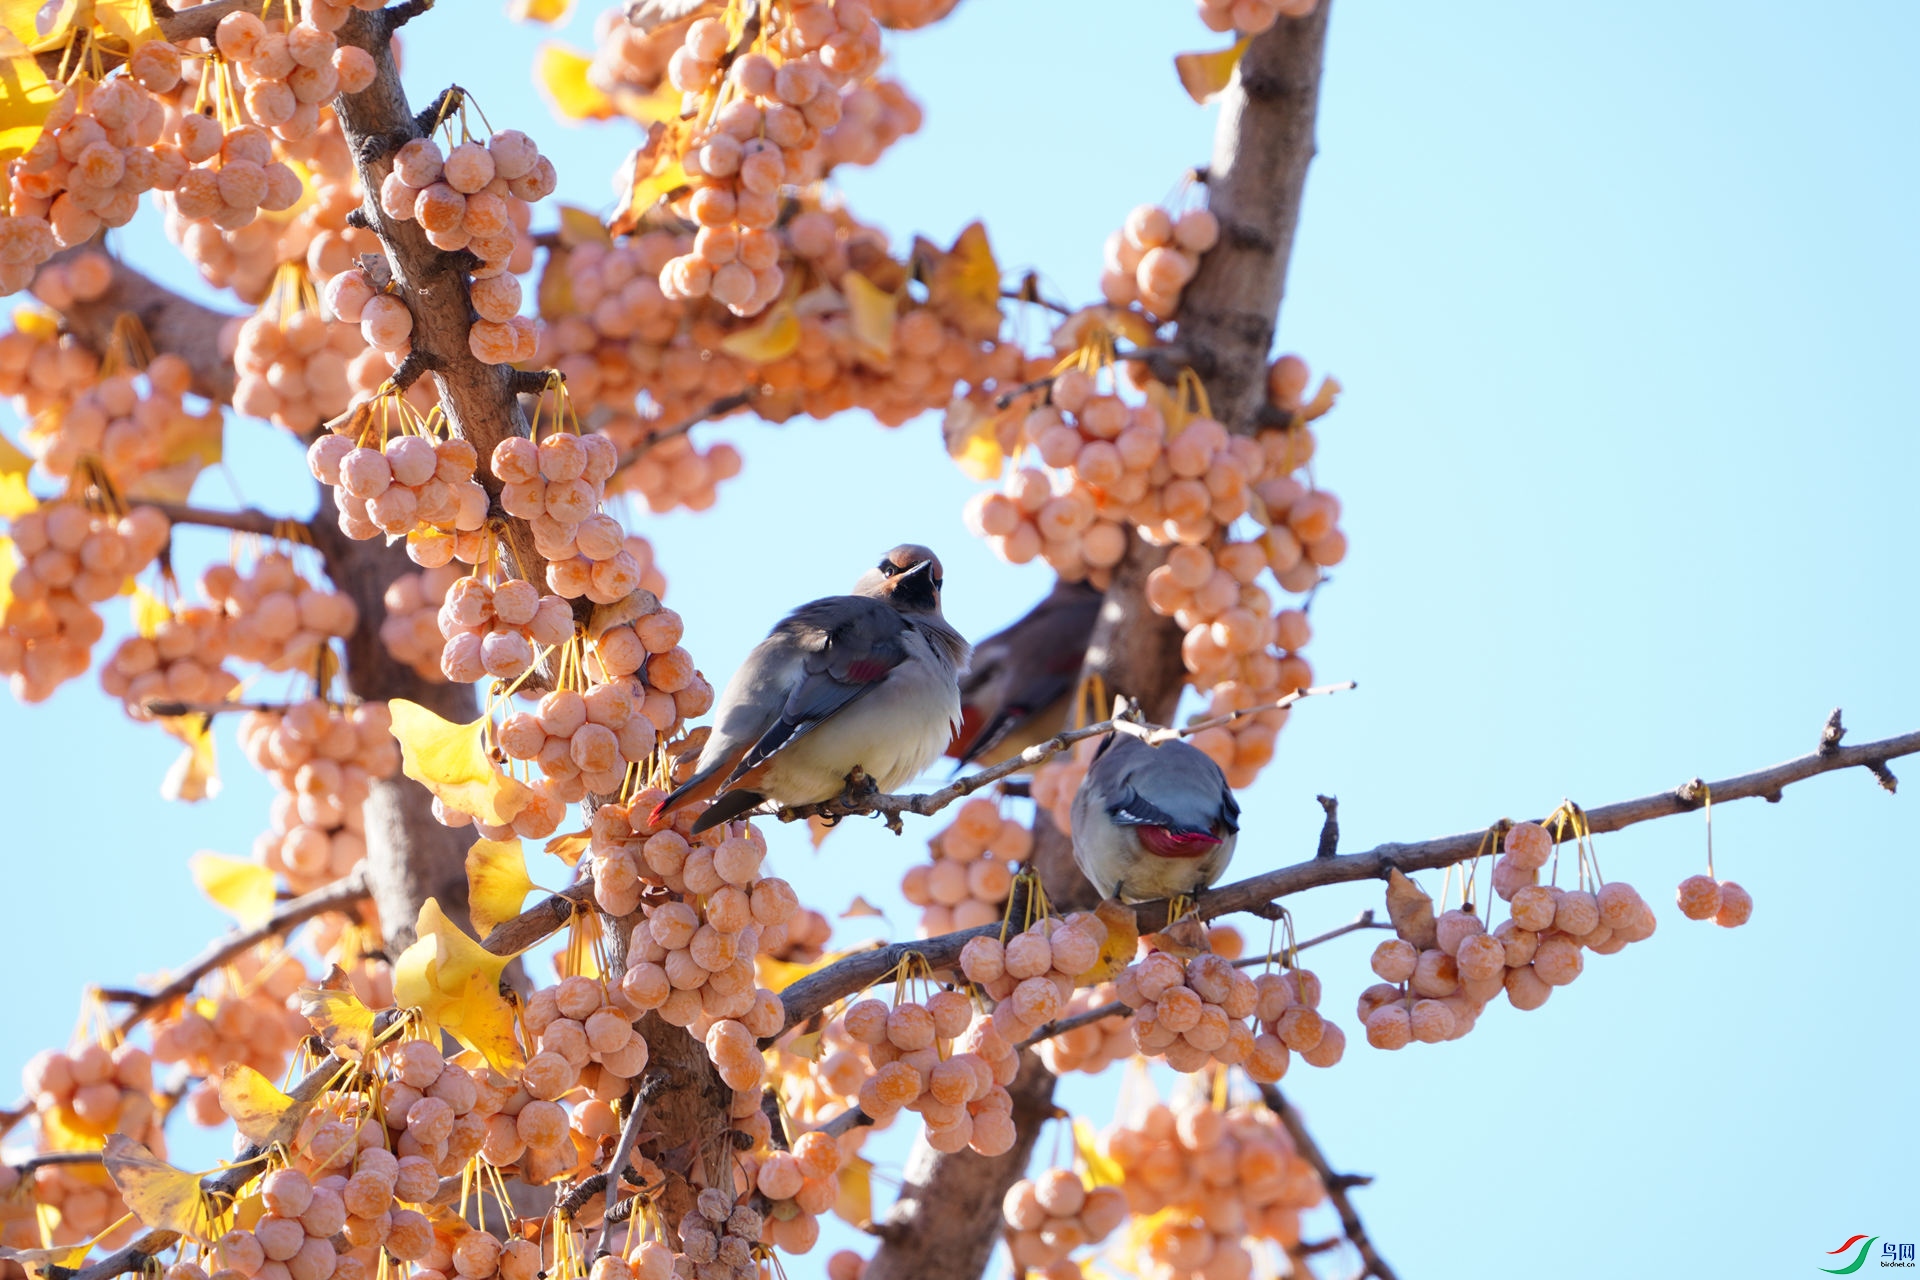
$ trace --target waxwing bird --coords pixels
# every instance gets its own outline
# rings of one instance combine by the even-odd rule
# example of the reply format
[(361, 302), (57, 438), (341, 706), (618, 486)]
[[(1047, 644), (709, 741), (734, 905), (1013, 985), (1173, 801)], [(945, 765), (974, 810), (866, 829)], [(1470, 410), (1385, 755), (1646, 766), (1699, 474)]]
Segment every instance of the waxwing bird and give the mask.
[(1237, 839), (1239, 807), (1220, 767), (1203, 752), (1179, 739), (1153, 746), (1139, 737), (1116, 733), (1103, 741), (1074, 799), (1071, 816), (1074, 858), (1081, 871), (1103, 896), (1142, 901), (1193, 893), (1216, 882), (1229, 863)]
[(996, 764), (1058, 733), (1065, 725), (1068, 708), (1104, 598), (1102, 592), (1086, 583), (1058, 581), (1051, 593), (1019, 620), (975, 646), (971, 667), (961, 685), (962, 724), (947, 752), (963, 767), (971, 763)]
[(743, 814), (768, 801), (787, 807), (821, 802), (841, 794), (856, 766), (884, 792), (909, 781), (941, 754), (961, 717), (958, 684), (971, 647), (942, 617), (939, 599), (944, 576), (938, 558), (924, 546), (905, 544), (894, 548), (858, 580), (851, 595), (822, 598), (801, 606), (782, 619), (732, 676), (717, 703), (712, 732), (701, 751), (694, 774), (653, 809), (654, 820), (687, 802), (714, 796), (714, 803), (692, 827), (696, 833)]

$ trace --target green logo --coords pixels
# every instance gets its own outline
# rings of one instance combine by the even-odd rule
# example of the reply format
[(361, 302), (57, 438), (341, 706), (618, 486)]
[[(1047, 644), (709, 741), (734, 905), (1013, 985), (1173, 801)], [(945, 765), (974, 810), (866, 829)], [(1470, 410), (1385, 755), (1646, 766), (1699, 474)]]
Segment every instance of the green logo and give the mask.
[(1878, 1236), (1855, 1235), (1847, 1240), (1838, 1248), (1829, 1252), (1829, 1256), (1841, 1254), (1858, 1246), (1850, 1263), (1836, 1268), (1820, 1268), (1824, 1273), (1836, 1275), (1848, 1275), (1859, 1271), (1864, 1264), (1868, 1252)]

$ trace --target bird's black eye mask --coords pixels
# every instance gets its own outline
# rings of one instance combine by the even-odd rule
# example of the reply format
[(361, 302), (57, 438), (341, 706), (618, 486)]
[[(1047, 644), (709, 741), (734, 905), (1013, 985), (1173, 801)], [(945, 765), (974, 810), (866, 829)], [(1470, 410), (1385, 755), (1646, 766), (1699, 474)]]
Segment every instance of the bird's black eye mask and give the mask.
[[(894, 578), (919, 566), (917, 561), (916, 565), (903, 566), (897, 565), (889, 558), (884, 558), (876, 567), (886, 578)], [(928, 576), (936, 592), (943, 587), (943, 575), (930, 570)]]

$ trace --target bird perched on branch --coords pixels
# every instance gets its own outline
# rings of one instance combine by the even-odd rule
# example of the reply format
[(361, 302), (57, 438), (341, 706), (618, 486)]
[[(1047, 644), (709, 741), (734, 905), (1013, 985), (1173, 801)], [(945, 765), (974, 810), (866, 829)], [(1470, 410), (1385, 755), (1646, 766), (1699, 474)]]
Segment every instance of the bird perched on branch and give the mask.
[(1065, 726), (1068, 708), (1100, 610), (1104, 593), (1086, 583), (1057, 582), (1052, 592), (1021, 618), (975, 647), (971, 667), (961, 684), (962, 724), (947, 752), (963, 767), (971, 763), (996, 764), (1056, 734)]
[(817, 599), (790, 612), (734, 673), (716, 705), (713, 730), (701, 751), (694, 774), (653, 809), (654, 820), (689, 801), (716, 797), (692, 828), (697, 833), (769, 802), (788, 807), (817, 803), (841, 795), (856, 767), (885, 792), (912, 779), (942, 753), (960, 719), (958, 680), (971, 648), (941, 615), (942, 568), (933, 551), (907, 543), (892, 549), (856, 582), (853, 594)]
[(1220, 767), (1202, 751), (1178, 739), (1155, 746), (1134, 735), (1115, 733), (1102, 742), (1074, 799), (1071, 816), (1074, 859), (1082, 872), (1103, 896), (1138, 901), (1192, 894), (1217, 882), (1230, 861), (1237, 838), (1239, 807)]

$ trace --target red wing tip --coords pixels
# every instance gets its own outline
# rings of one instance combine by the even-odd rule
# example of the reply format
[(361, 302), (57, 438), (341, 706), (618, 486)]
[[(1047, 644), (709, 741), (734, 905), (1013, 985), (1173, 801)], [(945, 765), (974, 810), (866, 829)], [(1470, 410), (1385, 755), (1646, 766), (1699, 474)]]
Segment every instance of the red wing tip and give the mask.
[(653, 807), (649, 814), (649, 825), (655, 825), (661, 821), (666, 811), (669, 800), (662, 800)]

